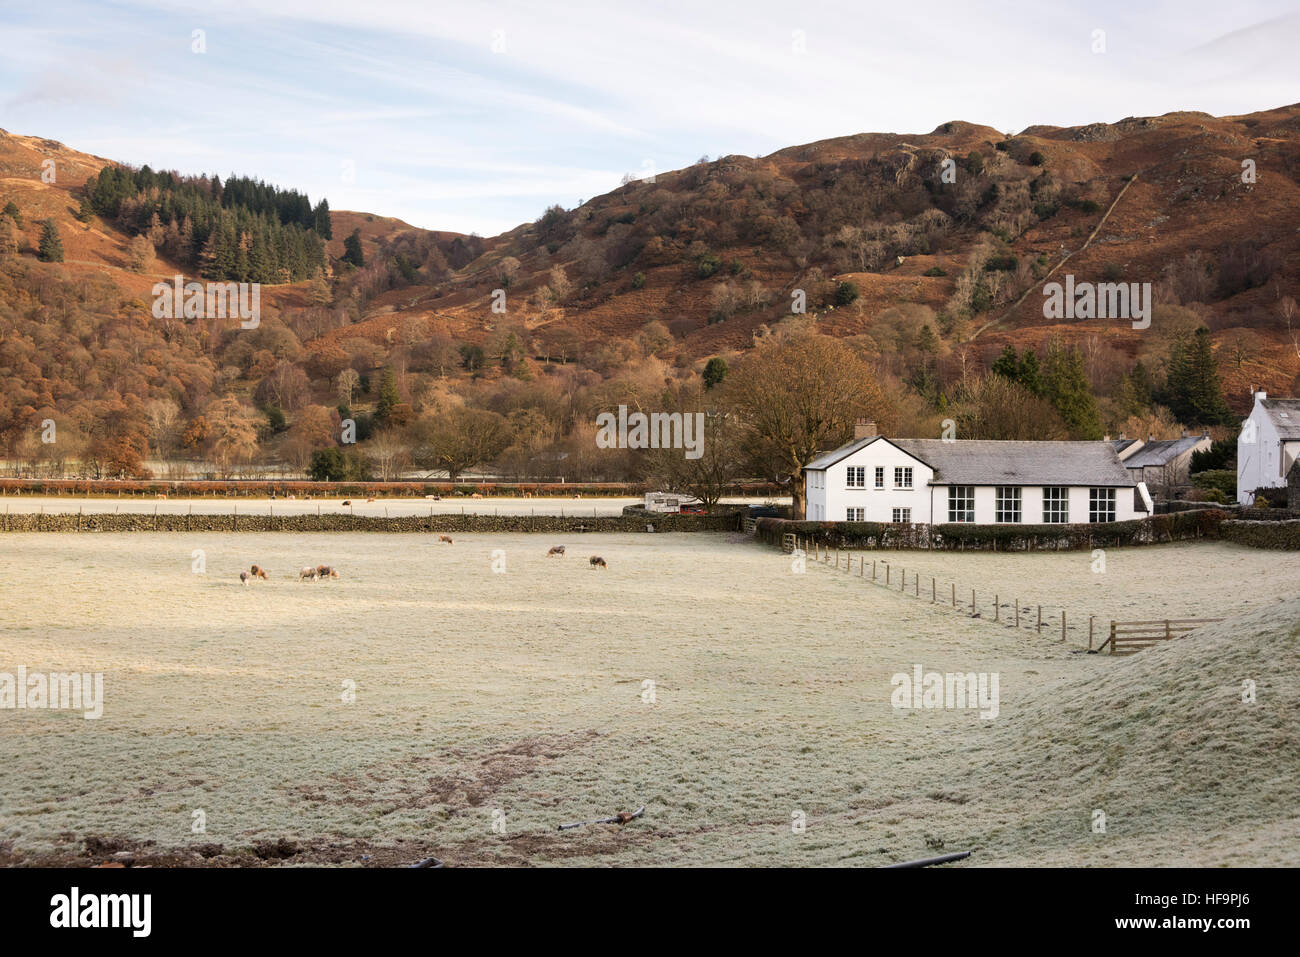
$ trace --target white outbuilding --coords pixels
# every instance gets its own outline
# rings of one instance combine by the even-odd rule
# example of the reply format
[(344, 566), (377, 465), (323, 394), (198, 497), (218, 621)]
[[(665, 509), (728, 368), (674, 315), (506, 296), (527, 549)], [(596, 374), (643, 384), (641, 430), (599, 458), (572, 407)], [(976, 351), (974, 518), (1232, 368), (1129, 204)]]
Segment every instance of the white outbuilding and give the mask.
[(1243, 504), (1252, 504), (1257, 489), (1286, 486), (1289, 470), (1300, 455), (1300, 398), (1269, 399), (1265, 391), (1255, 392), (1252, 411), (1244, 422), (1238, 438), (1237, 453), (1237, 501)]
[(1103, 441), (1025, 441), (890, 439), (880, 436), (866, 436), (821, 456), (804, 468), (808, 521), (1010, 524), (1051, 524), (1113, 522), (1148, 517), (1154, 510), (1147, 488), (1124, 467), (1111, 443)]

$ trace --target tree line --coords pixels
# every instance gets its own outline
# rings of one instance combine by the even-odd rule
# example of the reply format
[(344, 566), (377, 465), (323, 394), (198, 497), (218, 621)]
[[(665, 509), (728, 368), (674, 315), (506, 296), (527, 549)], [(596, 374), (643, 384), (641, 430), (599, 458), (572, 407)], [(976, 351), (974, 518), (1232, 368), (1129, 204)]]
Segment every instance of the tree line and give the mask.
[(184, 177), (168, 172), (155, 172), (147, 166), (137, 169), (108, 165), (84, 184), (80, 210), (81, 219), (97, 214), (132, 236), (145, 236), (157, 250), (210, 280), (279, 284), (309, 278), (326, 267), (324, 241), (332, 237), (328, 203), (324, 198), (313, 208), (307, 195), (244, 177), (231, 177), (223, 184), (219, 177)]

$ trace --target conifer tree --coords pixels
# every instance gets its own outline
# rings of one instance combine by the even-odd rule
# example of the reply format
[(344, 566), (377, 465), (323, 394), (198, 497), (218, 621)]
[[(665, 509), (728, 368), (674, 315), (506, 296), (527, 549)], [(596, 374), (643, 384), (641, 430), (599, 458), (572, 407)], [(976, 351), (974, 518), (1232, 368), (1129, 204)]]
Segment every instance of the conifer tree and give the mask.
[(1186, 424), (1209, 425), (1222, 424), (1232, 416), (1223, 397), (1217, 364), (1208, 328), (1201, 326), (1189, 340), (1179, 339), (1172, 345), (1166, 388), (1166, 403), (1178, 419)]
[(1090, 390), (1084, 366), (1083, 356), (1077, 348), (1066, 348), (1060, 342), (1054, 341), (1049, 345), (1042, 371), (1043, 395), (1053, 406), (1069, 428), (1073, 436), (1080, 439), (1100, 439), (1103, 433), (1100, 415)]
[(327, 240), (332, 239), (332, 228), (328, 200), (322, 199), (315, 208), (313, 215), (314, 228), (317, 234)]
[(64, 248), (57, 227), (52, 219), (44, 220), (42, 236), (39, 245), (38, 257), (41, 261), (50, 262), (64, 262)]
[(361, 243), (359, 228), (355, 228), (351, 234), (345, 240), (345, 250), (342, 260), (360, 268), (364, 266), (364, 255)]
[(386, 422), (393, 408), (400, 403), (401, 399), (397, 386), (394, 373), (392, 367), (386, 367), (382, 375), (375, 417), (380, 422)]

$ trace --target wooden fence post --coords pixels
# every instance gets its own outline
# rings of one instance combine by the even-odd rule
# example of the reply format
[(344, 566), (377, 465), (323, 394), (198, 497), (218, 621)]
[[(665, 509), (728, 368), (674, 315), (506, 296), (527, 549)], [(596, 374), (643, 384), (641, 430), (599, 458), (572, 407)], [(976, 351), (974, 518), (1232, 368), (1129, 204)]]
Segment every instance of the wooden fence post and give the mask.
[(995, 592), (995, 600), (994, 604), (995, 616), (994, 621), (997, 622), (999, 621), (1000, 612), (999, 595)]
[(1037, 624), (1036, 629), (1037, 633), (1041, 633), (1042, 621), (1042, 606), (1038, 604), (1037, 609)]
[(1093, 634), (1094, 616), (1090, 615), (1089, 618), (1089, 634), (1088, 649), (1091, 650), (1093, 646)]
[(932, 577), (932, 603), (936, 603), (936, 581), (934, 577)]
[(1109, 638), (1110, 652), (1113, 656), (1116, 646), (1115, 642), (1116, 634), (1116, 622), (1112, 619), (1110, 627), (1110, 636)]
[(952, 586), (952, 606), (956, 608), (955, 593), (955, 581)]
[(905, 569), (900, 568), (900, 591), (905, 591), (906, 581)]
[(876, 566), (877, 564), (876, 560), (873, 560), (872, 565), (872, 579), (873, 583), (876, 581), (877, 570)]
[(919, 597), (919, 577), (920, 579), (919, 573), (915, 576), (914, 583), (914, 597)]
[(1066, 640), (1066, 611), (1062, 609), (1061, 617), (1062, 641)]
[(976, 611), (976, 595), (975, 590), (976, 589), (972, 588), (971, 593), (971, 614), (974, 615)]
[(1018, 629), (1020, 626), (1020, 622), (1019, 607), (1018, 598), (1014, 599), (1015, 603), (1015, 627)]
[(887, 587), (890, 583), (891, 569), (891, 565), (886, 565), (886, 585)]
[(860, 578), (865, 576), (865, 555), (860, 556)]

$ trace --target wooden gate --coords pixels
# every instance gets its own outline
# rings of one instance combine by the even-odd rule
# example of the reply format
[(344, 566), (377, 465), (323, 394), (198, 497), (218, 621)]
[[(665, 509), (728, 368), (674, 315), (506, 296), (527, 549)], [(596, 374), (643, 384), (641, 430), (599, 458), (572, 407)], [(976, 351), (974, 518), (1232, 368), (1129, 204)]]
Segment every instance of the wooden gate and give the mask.
[(1219, 622), (1224, 619), (1169, 619), (1149, 621), (1111, 621), (1109, 635), (1093, 653), (1101, 652), (1109, 646), (1111, 654), (1132, 654), (1160, 642), (1183, 637), (1202, 625)]

